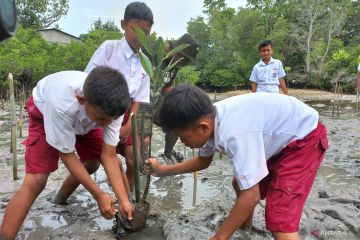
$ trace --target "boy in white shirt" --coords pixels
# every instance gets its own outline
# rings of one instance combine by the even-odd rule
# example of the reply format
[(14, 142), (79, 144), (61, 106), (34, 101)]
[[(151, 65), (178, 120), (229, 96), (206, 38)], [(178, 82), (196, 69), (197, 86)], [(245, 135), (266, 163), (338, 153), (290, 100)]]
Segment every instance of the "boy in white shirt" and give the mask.
[(206, 169), (210, 164), (216, 151), (226, 154), (232, 162), (234, 171), (233, 185), (237, 195), (237, 200), (227, 219), (211, 239), (228, 239), (238, 228), (250, 225), (254, 209), (259, 200), (266, 198), (265, 216), (267, 229), (271, 231), (276, 239), (299, 239), (298, 227), (304, 203), (309, 193), (318, 169), (328, 147), (325, 127), (319, 122), (318, 113), (313, 109), (295, 98), (278, 94), (263, 93), (242, 95), (226, 99), (218, 102), (213, 105), (206, 93), (196, 86), (176, 86), (166, 97), (160, 112), (160, 121), (165, 131), (172, 131), (178, 136), (184, 144), (192, 148), (200, 148), (198, 156), (191, 159), (175, 165), (160, 165), (155, 158), (150, 158), (145, 165), (145, 172), (151, 172), (155, 176), (165, 176), (186, 173)]
[(128, 199), (126, 188), (126, 177), (119, 165), (116, 149), (123, 114), (129, 108), (130, 102), (127, 85), (123, 76), (116, 70), (106, 67), (96, 67), (88, 74), (76, 71), (67, 71), (55, 73), (44, 78), (38, 82), (27, 102), (26, 107), (29, 114), (29, 135), (25, 142), (26, 148), (25, 158), (26, 164), (26, 175), (20, 188), (11, 199), (6, 209), (3, 221), (0, 230), (0, 235), (9, 239), (14, 239), (34, 201), (45, 187), (49, 174), (57, 169), (59, 157), (70, 172), (92, 195), (96, 199), (101, 214), (106, 218), (111, 219), (115, 214), (114, 199), (98, 187), (89, 175), (98, 167), (100, 160), (104, 167), (116, 196), (119, 200), (121, 213), (131, 219), (133, 208)]
[[(107, 40), (95, 51), (85, 70), (88, 74), (94, 67), (104, 65), (118, 70), (123, 74), (127, 82), (130, 96), (132, 101), (129, 111), (125, 113), (124, 118), (120, 132), (120, 142), (117, 151), (125, 157), (127, 167), (126, 173), (128, 180), (130, 190), (133, 188), (135, 179), (134, 170), (134, 161), (132, 149), (131, 120), (128, 121), (131, 112), (137, 113), (139, 106), (139, 102), (149, 103), (150, 99), (150, 79), (141, 65), (140, 59), (137, 54), (141, 46), (137, 38), (134, 28), (137, 27), (141, 28), (146, 34), (150, 34), (151, 29), (153, 22), (153, 16), (151, 11), (146, 4), (138, 2), (132, 2), (125, 8), (124, 18), (121, 22), (121, 26), (124, 31), (124, 37), (120, 40)], [(66, 200), (78, 186), (79, 182), (73, 176), (69, 175), (59, 191), (54, 201), (57, 204), (66, 204)]]
[(286, 86), (285, 77), (286, 75), (280, 60), (272, 58), (273, 50), (272, 42), (269, 40), (265, 40), (259, 44), (259, 51), (261, 58), (260, 62), (256, 64), (253, 68), (250, 78), (251, 83), (252, 87), (252, 92), (264, 92), (279, 93), (279, 85), (282, 90), (284, 94), (288, 95), (288, 90)]

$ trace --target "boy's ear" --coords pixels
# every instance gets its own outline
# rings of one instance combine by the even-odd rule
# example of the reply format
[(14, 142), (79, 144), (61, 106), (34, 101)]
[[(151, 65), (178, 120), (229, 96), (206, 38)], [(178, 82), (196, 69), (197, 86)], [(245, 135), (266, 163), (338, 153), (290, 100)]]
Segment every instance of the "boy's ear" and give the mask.
[(199, 128), (206, 133), (207, 132), (211, 130), (211, 127), (209, 122), (207, 121), (202, 121), (198, 124), (198, 128)]
[(124, 20), (121, 20), (121, 24), (120, 24), (122, 29), (125, 31), (126, 24)]
[(81, 105), (84, 105), (85, 103), (85, 99), (84, 95), (76, 95), (76, 97), (78, 101)]

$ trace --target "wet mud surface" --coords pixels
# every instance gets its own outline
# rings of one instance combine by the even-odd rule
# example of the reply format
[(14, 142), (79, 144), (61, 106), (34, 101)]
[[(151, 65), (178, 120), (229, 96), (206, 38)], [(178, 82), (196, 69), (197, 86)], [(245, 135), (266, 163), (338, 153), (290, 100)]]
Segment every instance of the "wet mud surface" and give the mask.
[[(300, 93), (298, 97), (319, 111), (321, 119), (327, 128), (330, 148), (326, 155), (304, 209), (300, 225), (300, 232), (302, 239), (360, 239), (360, 117), (355, 113), (354, 96), (347, 97), (339, 109), (339, 116), (332, 117), (332, 94), (322, 96), (322, 100), (314, 98), (311, 94), (305, 95)], [(227, 216), (235, 201), (235, 194), (231, 187), (231, 180), (233, 175), (231, 164), (225, 156), (221, 159), (217, 156), (209, 168), (196, 174), (187, 174), (179, 176), (160, 178), (152, 178), (149, 193), (147, 200), (151, 205), (146, 228), (141, 232), (121, 236), (125, 240), (148, 240), (209, 239)], [(112, 229), (113, 221), (102, 218), (95, 201), (82, 186), (70, 197), (68, 206), (58, 206), (50, 203), (69, 171), (59, 161), (59, 169), (50, 176), (46, 188), (35, 202), (16, 239), (32, 240), (45, 239), (115, 239)], [(10, 150), (10, 124), (6, 110), (0, 110), (0, 222), (2, 220), (6, 205), (13, 194), (19, 187), (25, 174), (24, 167), (24, 147), (19, 143), (24, 139), (18, 139), (18, 171), (20, 180), (12, 181), (12, 166)], [(252, 227), (246, 230), (238, 230), (231, 239), (272, 239), (271, 234), (265, 229), (264, 210), (265, 202), (261, 201), (256, 208)], [(163, 135), (160, 129), (154, 128), (155, 133), (153, 139), (153, 155), (158, 156), (162, 153), (164, 144)], [(107, 181), (104, 171), (101, 167), (93, 177), (100, 187), (111, 194), (111, 189)], [(190, 149), (185, 149), (183, 145), (178, 142), (175, 149), (190, 158), (194, 152)], [(145, 185), (145, 177), (141, 183)], [(24, 129), (24, 136), (28, 130)]]

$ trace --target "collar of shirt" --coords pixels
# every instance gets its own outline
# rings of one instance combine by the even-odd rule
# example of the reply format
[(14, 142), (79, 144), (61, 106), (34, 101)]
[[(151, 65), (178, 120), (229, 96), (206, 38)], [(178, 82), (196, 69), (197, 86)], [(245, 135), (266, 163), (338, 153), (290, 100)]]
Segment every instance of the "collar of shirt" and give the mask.
[(261, 59), (260, 61), (260, 65), (267, 65), (274, 62), (273, 58), (271, 56), (270, 62), (269, 60), (268, 64), (265, 64)]
[(137, 53), (134, 53), (127, 41), (125, 37), (123, 37), (120, 42), (120, 44), (127, 59), (128, 57), (128, 59), (134, 56), (135, 56), (137, 57)]
[(79, 104), (79, 121), (82, 121), (88, 119), (88, 116), (86, 114), (85, 109), (83, 105)]

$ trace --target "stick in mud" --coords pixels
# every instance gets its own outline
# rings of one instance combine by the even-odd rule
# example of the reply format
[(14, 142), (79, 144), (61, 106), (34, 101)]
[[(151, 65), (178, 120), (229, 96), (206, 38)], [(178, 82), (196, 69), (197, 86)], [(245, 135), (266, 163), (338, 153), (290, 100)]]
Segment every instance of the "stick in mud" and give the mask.
[(13, 76), (10, 72), (8, 76), (9, 86), (10, 103), (11, 121), (11, 146), (13, 165), (13, 180), (18, 180), (17, 169), (17, 147), (16, 132), (17, 132), (16, 109), (14, 93), (14, 85)]

